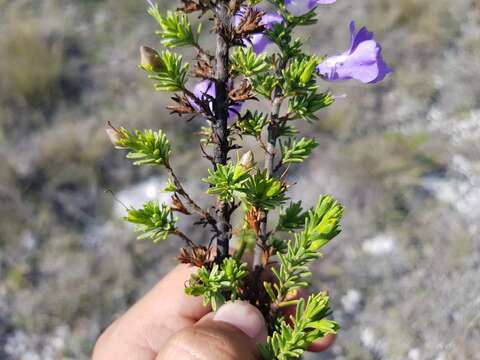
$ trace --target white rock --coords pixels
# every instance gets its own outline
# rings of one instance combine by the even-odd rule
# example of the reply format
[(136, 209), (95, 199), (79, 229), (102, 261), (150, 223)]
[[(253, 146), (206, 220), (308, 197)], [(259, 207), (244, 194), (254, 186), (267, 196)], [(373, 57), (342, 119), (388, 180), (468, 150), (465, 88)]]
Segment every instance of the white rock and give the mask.
[(354, 313), (359, 310), (360, 302), (361, 304), (362, 297), (361, 292), (356, 289), (349, 289), (345, 295), (341, 297), (341, 302), (344, 309), (347, 313)]
[(370, 239), (365, 240), (362, 245), (362, 249), (367, 253), (373, 255), (378, 256), (387, 254), (393, 251), (395, 246), (395, 239), (393, 235), (385, 233), (381, 233)]

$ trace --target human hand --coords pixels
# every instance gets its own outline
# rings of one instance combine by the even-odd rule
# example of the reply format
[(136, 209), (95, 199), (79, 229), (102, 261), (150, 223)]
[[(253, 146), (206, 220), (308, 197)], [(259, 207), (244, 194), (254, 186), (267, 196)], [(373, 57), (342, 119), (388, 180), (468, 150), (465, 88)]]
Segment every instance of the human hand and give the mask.
[[(210, 309), (202, 305), (202, 298), (185, 295), (184, 285), (196, 268), (181, 264), (164, 277), (154, 288), (104, 331), (96, 343), (92, 358), (94, 360), (164, 360), (168, 359), (183, 360), (251, 360), (259, 358), (256, 348), (256, 342), (265, 342), (267, 333), (263, 317), (255, 307), (245, 302), (228, 303), (219, 308), (215, 314)], [(324, 351), (334, 340), (334, 336), (328, 336), (312, 344), (310, 351)]]

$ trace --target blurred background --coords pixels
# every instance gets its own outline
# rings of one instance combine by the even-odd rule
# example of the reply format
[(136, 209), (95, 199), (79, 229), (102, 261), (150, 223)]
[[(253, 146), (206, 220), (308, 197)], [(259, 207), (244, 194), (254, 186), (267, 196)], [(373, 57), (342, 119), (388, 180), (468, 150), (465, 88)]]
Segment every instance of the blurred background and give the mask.
[[(309, 359), (478, 359), (480, 352), (480, 7), (478, 0), (368, 0), (340, 1), (334, 6), (322, 7), (319, 23), (303, 35), (312, 50), (320, 54), (336, 54), (349, 46), (348, 23), (367, 24), (383, 47), (385, 59), (396, 71), (380, 84), (370, 87), (352, 81), (329, 87), (336, 95), (348, 95), (323, 112), (318, 122), (300, 127), (305, 135), (318, 137), (321, 146), (304, 166), (293, 169), (292, 179), (298, 182), (291, 195), (311, 206), (319, 193), (330, 192), (347, 208), (342, 235), (326, 247), (324, 258), (315, 265), (315, 288), (330, 290), (335, 317), (343, 328), (332, 351)], [(0, 359), (87, 359), (99, 332), (145, 292), (175, 263), (174, 256), (179, 245), (177, 238), (160, 244), (136, 241), (132, 229), (123, 223), (124, 208), (107, 190), (112, 190), (123, 204), (138, 205), (147, 199), (163, 197), (164, 174), (156, 169), (135, 168), (107, 140), (103, 128), (106, 121), (132, 128), (163, 128), (173, 140), (175, 163), (188, 188), (202, 200), (200, 178), (206, 175), (206, 163), (200, 161), (194, 133), (203, 123), (170, 117), (164, 109), (169, 94), (155, 93), (138, 66), (138, 46), (145, 44), (159, 48), (154, 21), (146, 15), (146, 4), (140, 0), (0, 0)], [(160, 8), (174, 8), (177, 4), (162, 2)], [(203, 237), (196, 229), (195, 238)]]

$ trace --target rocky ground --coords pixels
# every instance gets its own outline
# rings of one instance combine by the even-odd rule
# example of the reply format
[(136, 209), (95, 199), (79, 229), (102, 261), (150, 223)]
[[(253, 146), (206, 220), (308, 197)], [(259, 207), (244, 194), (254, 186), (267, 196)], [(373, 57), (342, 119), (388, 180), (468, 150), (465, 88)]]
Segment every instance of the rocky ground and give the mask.
[[(480, 350), (480, 115), (480, 9), (477, 0), (398, 0), (339, 1), (324, 11), (315, 31), (307, 34), (311, 48), (331, 54), (347, 48), (349, 20), (368, 25), (383, 46), (385, 57), (396, 71), (380, 85), (367, 87), (352, 82), (331, 86), (333, 93), (348, 95), (322, 114), (320, 121), (302, 126), (303, 133), (319, 138), (320, 148), (302, 169), (293, 169), (292, 177), (297, 183), (291, 197), (311, 204), (319, 193), (330, 192), (347, 207), (342, 235), (327, 247), (325, 255), (316, 268), (315, 287), (329, 289), (333, 299), (334, 317), (342, 324), (342, 332), (331, 352), (307, 358), (344, 359), (476, 359)], [(134, 168), (112, 149), (102, 130), (106, 120), (130, 127), (163, 128), (174, 141), (174, 157), (190, 190), (203, 200), (199, 179), (204, 176), (206, 164), (198, 161), (198, 148), (191, 143), (202, 121), (190, 123), (169, 117), (163, 108), (168, 97), (154, 92), (137, 67), (137, 51), (139, 44), (158, 45), (153, 22), (145, 15), (145, 3), (135, 0), (15, 0), (0, 0), (0, 205), (0, 359), (86, 359), (101, 329), (145, 292), (174, 264), (175, 240), (155, 245), (136, 241), (133, 232), (121, 220), (123, 205), (158, 197), (164, 179), (160, 172)], [(202, 238), (203, 234), (195, 230), (193, 237)]]

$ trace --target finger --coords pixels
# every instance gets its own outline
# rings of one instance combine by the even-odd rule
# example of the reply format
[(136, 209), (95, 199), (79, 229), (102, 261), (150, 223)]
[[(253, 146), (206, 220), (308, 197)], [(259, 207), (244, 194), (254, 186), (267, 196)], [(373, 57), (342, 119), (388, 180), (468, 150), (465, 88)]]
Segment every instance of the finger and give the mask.
[(245, 302), (234, 302), (223, 305), (215, 314), (210, 313), (193, 326), (185, 328), (175, 334), (168, 340), (156, 359), (161, 360), (173, 359), (178, 360), (248, 360), (257, 359), (256, 343), (266, 339), (266, 326), (262, 315), (258, 309)]
[(122, 316), (113, 323), (100, 337), (95, 348), (94, 355), (94, 360), (111, 359), (152, 359), (167, 339), (174, 333), (185, 327), (193, 325), (201, 318), (211, 310), (203, 306), (201, 298), (187, 295), (184, 291), (185, 283), (197, 268), (181, 264), (164, 277), (156, 286)]

